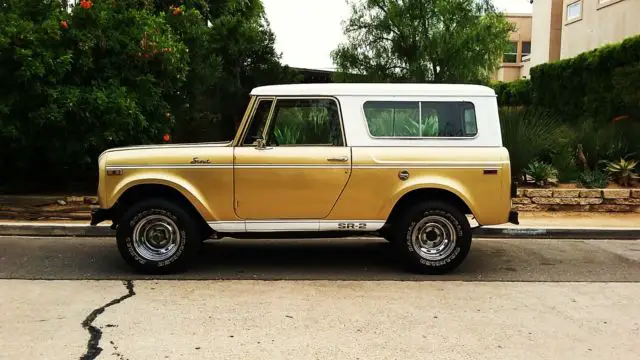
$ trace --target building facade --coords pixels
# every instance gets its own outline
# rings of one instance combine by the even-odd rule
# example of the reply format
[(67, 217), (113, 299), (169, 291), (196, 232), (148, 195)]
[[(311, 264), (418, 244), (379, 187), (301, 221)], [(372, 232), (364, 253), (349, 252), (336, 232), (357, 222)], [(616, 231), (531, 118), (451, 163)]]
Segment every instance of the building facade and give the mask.
[(532, 38), (532, 14), (505, 14), (507, 20), (515, 25), (515, 30), (510, 35), (510, 40), (509, 47), (503, 55), (502, 62), (496, 72), (494, 73), (493, 80), (502, 81), (511, 81), (516, 80), (522, 77), (522, 71), (525, 66), (522, 58), (527, 58), (531, 52)]
[(640, 0), (564, 0), (563, 13), (563, 23), (564, 21), (560, 54), (561, 59), (573, 57), (585, 51), (594, 49), (606, 44), (620, 41), (628, 37), (640, 34)]
[(528, 69), (540, 64), (573, 57), (579, 54), (602, 46), (611, 43), (619, 42), (628, 37), (640, 34), (640, 0), (533, 0), (532, 43), (532, 54), (524, 60), (529, 64), (523, 67), (522, 75), (528, 78)]

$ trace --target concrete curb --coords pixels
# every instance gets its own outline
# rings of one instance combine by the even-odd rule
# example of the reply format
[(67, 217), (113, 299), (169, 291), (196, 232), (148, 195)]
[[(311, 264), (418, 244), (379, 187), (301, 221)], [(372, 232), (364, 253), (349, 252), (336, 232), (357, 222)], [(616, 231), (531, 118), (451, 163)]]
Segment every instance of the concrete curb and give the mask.
[(0, 236), (25, 236), (48, 237), (111, 237), (115, 236), (115, 231), (108, 226), (94, 226), (78, 224), (55, 224), (37, 223), (33, 224), (17, 223), (15, 224), (9, 223), (0, 224)]
[(640, 240), (640, 228), (588, 228), (526, 227), (483, 227), (474, 230), (474, 236), (482, 238), (525, 239), (573, 239), (594, 240), (598, 239), (607, 240)]
[[(622, 240), (640, 240), (640, 228), (568, 228), (546, 227), (483, 227), (474, 229), (474, 237), (481, 238), (520, 239), (599, 239)], [(23, 236), (46, 237), (114, 237), (116, 232), (107, 225), (93, 226), (81, 224), (21, 223), (0, 223), (0, 236)]]

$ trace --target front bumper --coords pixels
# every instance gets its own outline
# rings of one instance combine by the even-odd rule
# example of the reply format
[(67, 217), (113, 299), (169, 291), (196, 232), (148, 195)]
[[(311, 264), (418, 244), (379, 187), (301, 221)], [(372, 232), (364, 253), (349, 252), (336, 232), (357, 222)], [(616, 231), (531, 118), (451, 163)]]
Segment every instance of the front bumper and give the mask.
[(100, 209), (96, 209), (92, 210), (91, 215), (90, 225), (94, 226), (106, 220), (113, 220), (113, 210), (111, 209), (106, 209), (98, 208)]

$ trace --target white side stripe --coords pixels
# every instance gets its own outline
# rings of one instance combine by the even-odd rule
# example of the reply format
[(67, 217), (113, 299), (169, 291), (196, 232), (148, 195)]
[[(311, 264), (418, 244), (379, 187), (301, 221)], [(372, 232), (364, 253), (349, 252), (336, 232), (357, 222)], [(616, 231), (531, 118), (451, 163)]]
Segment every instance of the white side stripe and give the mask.
[(218, 232), (226, 233), (241, 232), (298, 232), (335, 231), (375, 231), (380, 229), (384, 225), (385, 221), (373, 220), (303, 220), (277, 221), (220, 221), (208, 222), (212, 229)]

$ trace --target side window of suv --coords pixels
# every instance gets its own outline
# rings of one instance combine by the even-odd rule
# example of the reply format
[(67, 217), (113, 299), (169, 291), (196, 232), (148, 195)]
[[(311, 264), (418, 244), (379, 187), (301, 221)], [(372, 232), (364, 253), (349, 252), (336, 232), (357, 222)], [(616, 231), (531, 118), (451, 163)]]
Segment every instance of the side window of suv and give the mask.
[(267, 141), (270, 146), (314, 145), (327, 146), (343, 146), (344, 142), (338, 106), (335, 100), (331, 99), (278, 99), (275, 105), (268, 135)]
[(470, 102), (456, 101), (451, 102), (411, 101), (366, 101), (363, 106), (369, 132), (372, 137), (399, 138), (438, 138), (457, 137), (470, 138), (476, 136), (478, 132), (474, 105)]
[(269, 99), (264, 99), (259, 101), (250, 124), (250, 126), (244, 138), (243, 145), (253, 145), (257, 139), (261, 138), (264, 129), (272, 106), (273, 100)]

